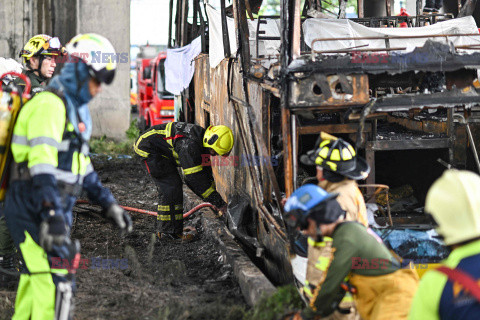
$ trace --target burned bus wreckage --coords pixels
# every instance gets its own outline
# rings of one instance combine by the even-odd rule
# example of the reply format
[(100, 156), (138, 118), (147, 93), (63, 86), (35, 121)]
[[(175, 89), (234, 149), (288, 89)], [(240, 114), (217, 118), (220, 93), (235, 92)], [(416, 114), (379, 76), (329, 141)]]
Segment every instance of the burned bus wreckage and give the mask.
[[(281, 200), (307, 181), (315, 183), (312, 168), (303, 167), (299, 160), (301, 155), (313, 148), (320, 131), (351, 141), (372, 168), (370, 174), (361, 186), (370, 214), (369, 223), (390, 247), (403, 258), (418, 263), (437, 262), (446, 256), (447, 251), (434, 236), (431, 219), (422, 212), (427, 189), (446, 167), (480, 169), (474, 138), (479, 120), (480, 86), (477, 71), (480, 67), (480, 35), (472, 15), (475, 1), (468, 1), (455, 13), (423, 15), (420, 1), (416, 1), (417, 15), (392, 17), (390, 1), (358, 2), (357, 18), (345, 19), (347, 1), (281, 0), (278, 16), (260, 16), (262, 0), (205, 1), (171, 0), (169, 48), (182, 47), (201, 37), (201, 53), (193, 61), (195, 71), (192, 83), (176, 99), (177, 119), (196, 123), (203, 126), (223, 124), (230, 126), (234, 132), (236, 141), (230, 161), (214, 166), (217, 188), (230, 203), (225, 221), (232, 233), (276, 285), (293, 282), (291, 255), (296, 250), (292, 246), (292, 233), (285, 225)], [(386, 16), (364, 17), (364, 9), (379, 4), (386, 9)]]

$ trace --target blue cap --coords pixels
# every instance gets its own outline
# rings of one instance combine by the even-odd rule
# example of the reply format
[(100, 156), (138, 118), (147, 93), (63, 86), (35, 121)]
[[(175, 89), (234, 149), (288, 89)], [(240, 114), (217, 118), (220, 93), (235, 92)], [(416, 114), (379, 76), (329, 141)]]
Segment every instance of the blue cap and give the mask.
[(304, 211), (306, 213), (317, 206), (321, 203), (329, 199), (335, 198), (338, 195), (329, 193), (320, 187), (316, 185), (312, 184), (306, 184), (297, 189), (288, 199), (286, 203), (284, 208), (285, 212), (296, 210)]

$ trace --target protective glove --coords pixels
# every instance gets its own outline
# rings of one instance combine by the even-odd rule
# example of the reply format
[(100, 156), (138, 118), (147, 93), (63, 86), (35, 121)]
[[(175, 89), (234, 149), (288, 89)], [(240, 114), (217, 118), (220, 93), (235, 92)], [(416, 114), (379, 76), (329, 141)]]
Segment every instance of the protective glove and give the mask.
[(130, 215), (126, 212), (117, 204), (113, 204), (107, 209), (106, 214), (106, 218), (111, 218), (117, 225), (120, 229), (122, 235), (126, 233), (130, 233), (133, 229), (132, 222)]
[(52, 245), (63, 245), (66, 239), (67, 239), (68, 231), (63, 215), (55, 215), (55, 210), (51, 209), (48, 218), (42, 221), (40, 226), (39, 239), (40, 245), (44, 250), (48, 252), (52, 250)]
[(50, 174), (41, 174), (33, 176), (32, 181), (33, 190), (32, 191), (32, 198), (36, 204), (36, 207), (40, 210), (46, 213), (45, 210), (46, 207), (55, 209), (57, 216), (60, 209), (61, 211), (61, 201), (59, 193), (57, 186), (57, 182), (55, 177)]

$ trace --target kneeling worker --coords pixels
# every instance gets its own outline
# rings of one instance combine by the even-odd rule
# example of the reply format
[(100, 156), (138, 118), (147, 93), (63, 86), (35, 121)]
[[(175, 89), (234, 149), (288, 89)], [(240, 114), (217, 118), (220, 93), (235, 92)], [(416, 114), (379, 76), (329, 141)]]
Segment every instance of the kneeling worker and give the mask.
[(418, 277), (414, 269), (400, 269), (399, 264), (390, 253), (375, 233), (358, 222), (345, 221), (345, 212), (332, 195), (315, 185), (305, 185), (296, 190), (288, 200), (285, 206), (288, 221), (299, 226), (310, 239), (317, 243), (321, 242), (323, 237), (331, 237), (332, 256), (319, 261), (320, 266), (327, 274), (313, 291), (313, 297), (310, 301), (310, 308), (297, 315), (294, 319), (312, 319), (319, 316), (323, 318), (335, 312), (346, 291), (352, 292), (358, 312), (363, 320), (380, 319), (407, 319), (409, 308), (418, 284)]
[(172, 122), (167, 124), (155, 125), (141, 135), (134, 144), (134, 150), (142, 158), (149, 173), (157, 186), (159, 197), (157, 224), (157, 231), (160, 237), (167, 237), (173, 239), (191, 240), (183, 234), (183, 182), (176, 167), (181, 167), (187, 184), (191, 190), (205, 201), (214, 205), (221, 211), (226, 211), (226, 204), (216, 189), (211, 167), (209, 161), (205, 161), (206, 157), (213, 156), (227, 156), (233, 147), (234, 141), (232, 131), (224, 125), (210, 126), (206, 130), (200, 126), (188, 123), (178, 122)]

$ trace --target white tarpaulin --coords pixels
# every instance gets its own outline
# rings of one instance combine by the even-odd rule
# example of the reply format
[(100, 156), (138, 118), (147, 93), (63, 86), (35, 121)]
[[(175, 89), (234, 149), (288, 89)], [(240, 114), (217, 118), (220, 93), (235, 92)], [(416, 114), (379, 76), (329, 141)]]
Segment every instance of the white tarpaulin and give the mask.
[[(277, 56), (280, 52), (281, 40), (260, 40), (258, 43), (258, 54), (266, 56)], [(260, 24), (259, 30), (265, 32), (260, 36), (267, 37), (281, 37), (279, 24), (281, 20), (267, 19), (265, 24)], [(250, 52), (253, 57), (256, 57), (256, 36), (258, 21), (258, 19), (254, 19), (252, 22), (249, 18), (248, 22), (250, 45)]]
[[(207, 5), (207, 13), (209, 21), (209, 57), (210, 67), (214, 68), (225, 58), (224, 53), (221, 13), (210, 5)], [(281, 42), (280, 40), (259, 40), (259, 55), (275, 56), (279, 54)], [(261, 24), (260, 30), (265, 32), (261, 36), (276, 37), (280, 37), (280, 30), (279, 26), (280, 20), (267, 19), (265, 24)], [(230, 43), (231, 56), (235, 57), (238, 48), (236, 38), (234, 19), (227, 17), (227, 25)], [(255, 21), (248, 20), (249, 35), (250, 43), (250, 51), (252, 56), (256, 58), (256, 35), (258, 19), (253, 20)]]
[[(398, 36), (440, 35), (443, 34), (479, 34), (474, 18), (471, 16), (448, 20), (424, 27), (408, 28), (369, 28), (347, 19), (307, 19), (303, 25), (305, 43), (311, 48), (312, 40), (319, 38), (373, 37)], [(386, 48), (386, 42), (382, 39), (377, 40), (352, 40), (316, 42), (313, 49), (322, 51), (333, 50), (341, 50), (353, 48), (365, 49)], [(390, 39), (389, 44), (390, 48), (398, 48), (405, 47), (407, 51), (411, 51), (416, 47), (421, 47), (429, 38), (415, 38), (413, 39)], [(456, 36), (448, 37), (448, 41), (453, 42), (455, 46), (463, 45), (480, 44), (480, 36)], [(444, 37), (431, 38), (432, 39), (439, 42), (446, 41)]]
[(194, 58), (200, 54), (201, 50), (201, 37), (197, 37), (188, 45), (180, 48), (172, 49), (167, 49), (167, 56), (165, 62), (165, 89), (175, 95), (179, 95), (183, 89), (188, 87), (194, 75), (195, 65)]
[[(207, 14), (209, 21), (209, 60), (211, 68), (215, 68), (225, 57), (224, 53), (223, 38), (221, 15), (220, 11), (218, 11), (210, 5), (207, 5), (206, 8)], [(231, 57), (235, 57), (238, 48), (236, 39), (235, 26), (234, 19), (226, 17), (227, 21), (227, 26), (229, 38), (230, 46)]]

